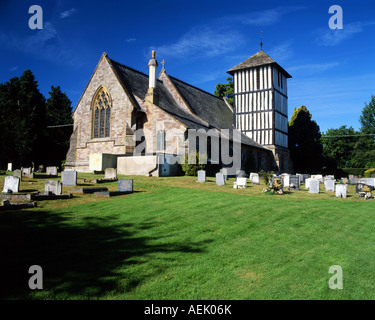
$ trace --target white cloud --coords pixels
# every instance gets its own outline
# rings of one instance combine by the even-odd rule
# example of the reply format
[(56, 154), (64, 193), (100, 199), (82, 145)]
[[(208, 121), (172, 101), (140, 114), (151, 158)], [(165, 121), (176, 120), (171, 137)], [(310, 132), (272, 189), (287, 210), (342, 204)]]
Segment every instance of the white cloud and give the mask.
[(60, 18), (63, 19), (67, 18), (72, 15), (76, 13), (77, 11), (77, 9), (73, 8), (70, 9), (65, 11), (64, 11), (60, 13)]
[(290, 60), (294, 54), (294, 50), (292, 49), (292, 45), (291, 41), (286, 41), (270, 49), (267, 53), (272, 59), (278, 62), (281, 62)]
[(329, 63), (325, 63), (307, 64), (294, 66), (288, 67), (288, 71), (291, 72), (301, 71), (305, 74), (307, 73), (311, 74), (312, 73), (323, 72), (331, 69), (339, 65), (341, 63), (337, 62), (327, 62)]
[(233, 42), (240, 46), (244, 41), (244, 37), (234, 30), (232, 30), (225, 28), (220, 28), (209, 26), (204, 26), (200, 27), (195, 27), (185, 34), (176, 42), (168, 45), (165, 45), (155, 48), (159, 56), (168, 57), (176, 57), (182, 59), (186, 59), (202, 57), (213, 57), (226, 54), (236, 49), (232, 44)]
[(130, 43), (136, 41), (136, 39), (134, 38), (129, 38), (125, 40), (125, 42)]

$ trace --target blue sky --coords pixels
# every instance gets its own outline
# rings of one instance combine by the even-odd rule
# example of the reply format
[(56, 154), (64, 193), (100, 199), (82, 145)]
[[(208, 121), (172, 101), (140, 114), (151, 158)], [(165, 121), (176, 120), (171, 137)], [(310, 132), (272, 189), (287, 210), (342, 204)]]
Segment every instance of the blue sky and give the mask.
[[(108, 1), (40, 1), (0, 0), (0, 83), (6, 82), (12, 77), (21, 75), (25, 69), (31, 69), (37, 79), (41, 92), (48, 98), (51, 85), (59, 85), (72, 101), (75, 107), (102, 53), (107, 52), (110, 58), (141, 71), (147, 73), (151, 50), (155, 49), (159, 64), (164, 59), (167, 73), (209, 92), (214, 93), (216, 84), (226, 82), (227, 70), (243, 61), (260, 50), (260, 30), (263, 31), (263, 50), (294, 77), (288, 81), (289, 119), (295, 107), (306, 105), (319, 125), (322, 132), (345, 125), (359, 129), (360, 125), (358, 120), (365, 102), (369, 102), (375, 91), (375, 0), (349, 1), (296, 1), (290, 0), (266, 1), (210, 1), (204, 0)], [(328, 23), (331, 16), (328, 12), (331, 5), (341, 5), (343, 12), (343, 30), (330, 30)], [(30, 5), (40, 5), (43, 10), (43, 30), (31, 30), (28, 25), (31, 16), (28, 12)]]

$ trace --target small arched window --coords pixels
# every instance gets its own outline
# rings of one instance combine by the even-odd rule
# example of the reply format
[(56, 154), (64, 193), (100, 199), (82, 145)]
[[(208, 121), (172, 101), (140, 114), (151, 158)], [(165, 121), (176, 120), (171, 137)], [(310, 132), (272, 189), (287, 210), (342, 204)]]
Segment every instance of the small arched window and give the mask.
[(93, 130), (92, 134), (93, 138), (102, 138), (110, 136), (110, 126), (111, 110), (112, 104), (110, 96), (107, 91), (102, 87), (97, 93), (94, 98), (93, 105)]

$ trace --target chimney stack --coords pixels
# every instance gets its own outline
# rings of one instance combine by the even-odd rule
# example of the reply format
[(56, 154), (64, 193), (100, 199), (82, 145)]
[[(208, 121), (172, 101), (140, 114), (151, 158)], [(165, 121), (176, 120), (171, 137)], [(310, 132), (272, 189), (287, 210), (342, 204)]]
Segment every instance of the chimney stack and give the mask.
[(158, 64), (155, 58), (155, 50), (152, 50), (152, 56), (148, 64), (149, 68), (149, 87), (145, 98), (148, 102), (152, 104), (156, 104), (158, 103), (157, 90), (157, 78), (156, 73), (158, 65)]

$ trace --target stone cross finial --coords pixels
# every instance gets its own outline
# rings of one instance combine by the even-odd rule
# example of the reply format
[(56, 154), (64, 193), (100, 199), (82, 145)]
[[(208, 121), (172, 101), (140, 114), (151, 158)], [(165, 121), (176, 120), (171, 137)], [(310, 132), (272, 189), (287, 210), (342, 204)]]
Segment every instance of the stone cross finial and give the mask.
[(161, 68), (165, 70), (165, 62), (163, 58), (163, 61), (160, 63), (164, 66)]

